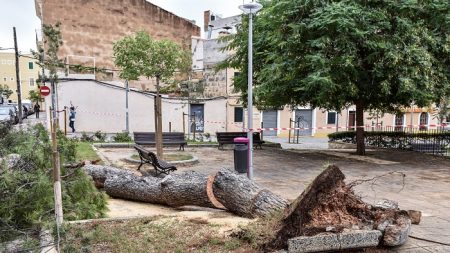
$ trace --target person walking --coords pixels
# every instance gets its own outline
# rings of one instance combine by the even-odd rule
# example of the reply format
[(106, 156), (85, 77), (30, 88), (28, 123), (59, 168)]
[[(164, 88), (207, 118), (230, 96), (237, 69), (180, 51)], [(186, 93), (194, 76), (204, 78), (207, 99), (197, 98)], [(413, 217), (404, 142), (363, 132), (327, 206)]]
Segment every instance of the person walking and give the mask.
[(34, 108), (36, 119), (38, 119), (39, 118), (40, 106), (37, 102), (34, 106)]
[(23, 118), (27, 119), (28, 114), (28, 110), (27, 106), (23, 105)]
[(75, 111), (75, 107), (71, 106), (70, 108), (69, 117), (69, 126), (72, 130), (72, 133), (76, 132), (75, 131), (74, 125), (75, 123), (75, 117), (76, 113)]

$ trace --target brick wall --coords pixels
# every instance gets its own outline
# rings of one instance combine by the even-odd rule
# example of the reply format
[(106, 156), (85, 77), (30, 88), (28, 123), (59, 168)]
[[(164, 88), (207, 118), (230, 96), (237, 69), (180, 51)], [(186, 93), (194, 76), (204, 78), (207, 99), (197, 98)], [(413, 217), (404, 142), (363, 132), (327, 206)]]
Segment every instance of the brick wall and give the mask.
[[(191, 36), (200, 36), (200, 28), (192, 23), (144, 0), (35, 0), (37, 14), (45, 24), (54, 24), (58, 22), (62, 23), (61, 30), (64, 43), (60, 51), (60, 56), (77, 55), (95, 57), (97, 67), (114, 68), (113, 55), (113, 43), (126, 35), (132, 34), (137, 31), (146, 30), (154, 39), (170, 39), (190, 50), (191, 42)], [(93, 60), (88, 58), (70, 57), (70, 63), (85, 64), (93, 65)]]

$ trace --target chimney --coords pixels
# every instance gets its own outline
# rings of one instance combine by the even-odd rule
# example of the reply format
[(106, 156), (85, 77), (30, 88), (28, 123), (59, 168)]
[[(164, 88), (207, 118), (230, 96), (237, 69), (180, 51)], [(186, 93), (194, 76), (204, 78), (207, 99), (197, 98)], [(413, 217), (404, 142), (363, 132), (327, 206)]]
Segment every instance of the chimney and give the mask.
[(209, 9), (208, 11), (204, 11), (204, 32), (207, 32), (209, 28), (208, 26), (210, 22), (211, 11)]

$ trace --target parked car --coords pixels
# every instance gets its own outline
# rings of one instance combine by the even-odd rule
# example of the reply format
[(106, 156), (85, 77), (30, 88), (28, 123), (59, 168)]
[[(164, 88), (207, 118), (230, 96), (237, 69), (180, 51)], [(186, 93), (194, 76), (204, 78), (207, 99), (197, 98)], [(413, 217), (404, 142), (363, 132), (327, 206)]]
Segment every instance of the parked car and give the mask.
[(4, 124), (15, 124), (19, 122), (18, 116), (15, 112), (15, 107), (13, 106), (4, 105), (0, 106), (0, 122)]
[(23, 100), (22, 103), (22, 105), (27, 107), (28, 111), (28, 115), (34, 114), (34, 107), (31, 101), (29, 100)]
[(18, 110), (16, 105), (12, 104), (4, 104), (0, 106), (0, 108), (9, 108), (7, 109), (11, 110), (14, 120), (13, 124), (15, 124), (19, 123), (19, 110)]

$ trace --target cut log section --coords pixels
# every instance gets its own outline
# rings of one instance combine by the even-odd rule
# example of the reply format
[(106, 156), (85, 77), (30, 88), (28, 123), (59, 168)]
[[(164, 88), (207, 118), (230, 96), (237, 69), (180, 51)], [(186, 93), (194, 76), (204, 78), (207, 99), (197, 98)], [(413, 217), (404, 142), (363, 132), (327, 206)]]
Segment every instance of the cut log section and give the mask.
[(191, 205), (212, 208), (225, 208), (229, 211), (243, 217), (251, 218), (264, 216), (287, 206), (287, 201), (275, 194), (267, 190), (262, 188), (255, 183), (224, 168), (213, 177), (192, 171), (179, 174), (173, 174), (160, 178), (149, 176), (140, 176), (130, 171), (124, 170), (109, 166), (93, 165), (86, 165), (84, 169), (88, 175), (91, 175), (97, 187), (104, 187), (107, 194), (112, 197), (127, 199), (176, 207)]

